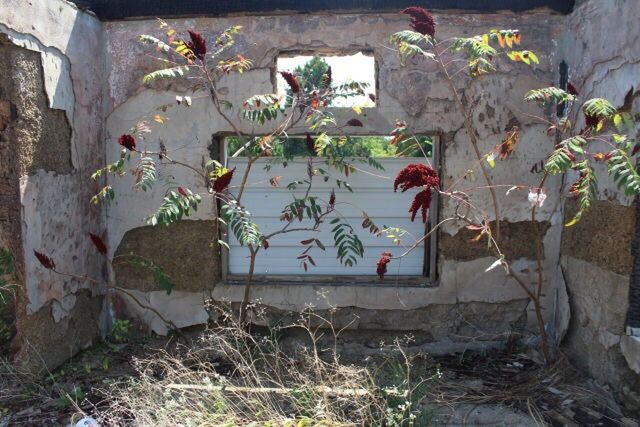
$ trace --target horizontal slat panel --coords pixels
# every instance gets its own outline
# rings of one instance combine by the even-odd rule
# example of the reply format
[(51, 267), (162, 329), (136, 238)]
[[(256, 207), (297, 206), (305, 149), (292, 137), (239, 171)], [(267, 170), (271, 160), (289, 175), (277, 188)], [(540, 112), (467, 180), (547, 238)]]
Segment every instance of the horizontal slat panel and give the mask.
[[(288, 264), (279, 268), (277, 275), (294, 276), (312, 275), (325, 276), (372, 276), (377, 277), (376, 272), (376, 267), (358, 265), (354, 267), (344, 267), (339, 265), (327, 267), (311, 267), (305, 272), (303, 268), (299, 266), (290, 266)], [(410, 269), (403, 266), (399, 269), (389, 268), (388, 275), (394, 275), (421, 276), (423, 273), (422, 267)], [(257, 265), (255, 271), (255, 275), (265, 275), (274, 274), (273, 269), (265, 266)], [(230, 273), (236, 275), (247, 275), (246, 271)]]
[[(392, 218), (403, 219), (408, 218), (408, 210), (416, 191), (409, 191), (405, 193), (394, 193), (392, 189), (350, 193), (346, 192), (336, 192), (336, 209), (342, 217), (363, 218), (363, 211), (373, 219), (382, 218)], [(254, 218), (262, 217), (271, 218), (285, 206), (294, 201), (294, 196), (289, 191), (274, 191), (267, 189), (261, 189), (261, 191), (247, 191), (243, 196), (243, 203)], [(330, 195), (329, 191), (322, 192), (312, 191), (310, 195), (318, 198), (318, 203), (322, 206), (326, 204)], [(295, 197), (304, 198), (304, 192), (294, 192)]]
[[(294, 274), (299, 275), (310, 274), (359, 275), (375, 275), (377, 262), (382, 248), (377, 251), (371, 249), (365, 252), (365, 257), (357, 260), (357, 265), (352, 267), (346, 267), (339, 264), (335, 257), (335, 253), (327, 249), (327, 254), (315, 250), (310, 253), (316, 263), (316, 267), (309, 264), (309, 269), (306, 274), (300, 260), (295, 258), (301, 253), (300, 248), (270, 248), (266, 251), (261, 253), (256, 259), (255, 274)], [(400, 261), (395, 261), (389, 264), (389, 273), (407, 275), (421, 275), (423, 270), (423, 254), (422, 250), (416, 250), (410, 255)], [(231, 274), (244, 274), (248, 272), (249, 256), (247, 248), (235, 248), (229, 260), (229, 269)]]
[[(273, 260), (294, 259), (302, 253), (304, 248), (300, 246), (296, 247), (276, 247), (270, 246), (269, 249), (261, 251), (260, 254), (266, 261)], [(395, 254), (399, 254), (405, 251), (399, 247), (395, 250), (385, 247), (373, 246), (365, 248), (364, 259), (366, 263), (367, 260), (377, 262), (380, 256), (380, 253), (388, 251)], [(315, 261), (326, 260), (336, 260), (336, 249), (327, 247), (325, 251), (318, 248), (312, 249), (309, 253)], [(237, 261), (248, 260), (249, 252), (246, 247), (237, 247), (235, 251), (231, 254), (230, 259)], [(415, 260), (422, 260), (423, 254), (423, 249), (421, 246), (402, 259), (402, 263), (407, 263), (411, 264)], [(359, 263), (361, 258), (357, 258)]]
[[(320, 179), (314, 179), (314, 191), (310, 194), (326, 201), (332, 188), (336, 191), (336, 209), (342, 219), (352, 225), (365, 248), (365, 256), (353, 267), (342, 266), (336, 258), (337, 250), (334, 246), (331, 220), (336, 214), (331, 215), (317, 232), (309, 231), (292, 232), (271, 238), (269, 249), (260, 253), (256, 260), (255, 273), (259, 275), (375, 275), (377, 262), (382, 252), (402, 253), (418, 238), (424, 234), (425, 226), (418, 218), (414, 223), (410, 221), (408, 211), (414, 192), (394, 193), (392, 177), (407, 164), (415, 162), (420, 159), (380, 159), (386, 171), (377, 171), (364, 164), (356, 165), (374, 174), (385, 175), (387, 180), (360, 172), (352, 174), (348, 178), (336, 171), (332, 171), (339, 179), (348, 180), (354, 189), (353, 193), (336, 188), (335, 178), (326, 183)], [(306, 179), (307, 165), (305, 160), (291, 161), (286, 169), (276, 165), (267, 173), (258, 162), (253, 168), (249, 185), (245, 190), (243, 202), (264, 235), (281, 229), (286, 224), (278, 219), (282, 207), (294, 201), (294, 196), (302, 198), (306, 190), (301, 186), (293, 192), (285, 188), (287, 182), (296, 179)], [(424, 247), (422, 246), (406, 257), (389, 265), (389, 274), (418, 275), (423, 274), (424, 256)], [(405, 229), (410, 233), (402, 238), (402, 246), (395, 245), (391, 239), (375, 236), (360, 227), (363, 220), (362, 210), (366, 212), (379, 227), (387, 226)], [(229, 273), (233, 275), (247, 274), (249, 268), (248, 249), (240, 246), (232, 232), (229, 238), (230, 249), (229, 260)], [(316, 237), (327, 247), (325, 252), (315, 246), (309, 253), (316, 262), (316, 266), (310, 266), (306, 274), (299, 259), (295, 259), (306, 249), (299, 241)], [(229, 166), (238, 168), (235, 176), (241, 177), (246, 165), (246, 159), (229, 159)], [(273, 188), (269, 183), (269, 178), (282, 174), (281, 187)], [(313, 224), (311, 220), (293, 223), (289, 228), (310, 228)], [(313, 167), (325, 167), (319, 163)]]
[[(324, 245), (328, 247), (333, 245), (333, 234), (331, 231), (335, 225), (326, 223), (321, 225), (319, 230), (315, 232), (311, 231), (297, 231), (278, 235), (274, 237), (270, 244), (277, 246), (300, 246), (300, 241), (312, 238), (318, 238)], [(398, 247), (393, 241), (385, 236), (376, 236), (372, 234), (367, 230), (362, 229), (360, 225), (361, 220), (350, 221), (355, 231), (365, 247), (369, 246), (390, 247)], [(413, 224), (406, 220), (393, 223), (394, 225), (404, 229), (410, 231), (412, 235), (406, 235), (402, 237), (401, 246), (411, 246), (415, 241), (414, 237), (418, 238), (424, 234), (425, 227), (423, 223), (419, 221)], [(272, 232), (282, 229), (285, 223), (256, 219), (262, 233), (266, 235)], [(311, 226), (311, 222), (307, 220), (301, 223), (297, 223), (292, 224), (291, 229), (301, 227)], [(238, 245), (237, 240), (232, 232), (228, 242), (233, 246)]]

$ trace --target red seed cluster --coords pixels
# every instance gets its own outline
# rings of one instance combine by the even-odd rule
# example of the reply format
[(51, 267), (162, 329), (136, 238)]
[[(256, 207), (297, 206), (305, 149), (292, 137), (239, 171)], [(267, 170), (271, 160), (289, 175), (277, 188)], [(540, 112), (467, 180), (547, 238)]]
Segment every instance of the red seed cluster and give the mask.
[(291, 90), (293, 94), (298, 94), (301, 92), (301, 88), (296, 76), (293, 74), (289, 72), (285, 71), (281, 71), (280, 73), (288, 85)]
[(46, 269), (51, 270), (55, 270), (56, 267), (54, 261), (48, 256), (43, 253), (34, 250), (34, 254), (42, 266)]
[(411, 19), (410, 25), (415, 31), (420, 33), (424, 35), (428, 35), (434, 38), (435, 32), (435, 23), (432, 14), (424, 8), (412, 6), (403, 10), (402, 13), (410, 15)]
[(422, 210), (422, 219), (426, 224), (426, 215), (432, 199), (431, 190), (439, 188), (440, 181), (436, 171), (432, 168), (423, 164), (409, 164), (398, 173), (394, 182), (394, 192), (399, 188), (404, 192), (412, 188), (423, 187), (423, 190), (417, 193), (410, 207), (409, 211), (412, 215), (411, 220), (414, 221), (418, 211)]
[(335, 191), (333, 189), (330, 194), (329, 201), (329, 205), (331, 209), (333, 209), (335, 205), (336, 199)]
[(131, 151), (135, 151), (136, 147), (136, 143), (135, 139), (132, 135), (128, 134), (122, 134), (118, 139), (118, 144), (122, 146)]
[(440, 183), (437, 173), (434, 169), (423, 164), (409, 164), (400, 171), (396, 177), (394, 183), (394, 192), (399, 188), (404, 192), (415, 187), (421, 187), (425, 186), (431, 188), (438, 187)]
[(391, 258), (392, 254), (388, 252), (383, 252), (378, 262), (377, 263), (377, 269), (376, 271), (380, 279), (384, 279), (384, 275), (386, 274), (387, 270), (387, 264), (391, 261), (390, 256)]
[(107, 249), (106, 245), (100, 236), (97, 235), (93, 233), (89, 233), (90, 238), (92, 242), (100, 254), (106, 255), (107, 253)]
[(307, 148), (310, 153), (315, 154), (316, 152), (315, 148), (315, 144), (310, 134), (308, 132), (306, 135), (306, 144)]
[(423, 223), (426, 223), (427, 217), (427, 212), (430, 206), (432, 196), (431, 193), (431, 189), (426, 189), (416, 194), (416, 195), (410, 207), (409, 211), (412, 215), (411, 216), (411, 221), (413, 222), (416, 216), (419, 209), (421, 209), (422, 213), (422, 219)]
[(206, 42), (205, 41), (201, 34), (192, 30), (188, 30), (191, 40), (191, 42), (187, 42), (187, 46), (194, 54), (198, 59), (203, 60), (207, 52)]
[(234, 168), (225, 173), (216, 179), (213, 184), (213, 188), (215, 192), (221, 192), (225, 190), (227, 188), (231, 181), (236, 168), (234, 166)]
[(597, 126), (600, 120), (599, 120), (598, 116), (593, 115), (589, 115), (585, 114), (585, 119), (587, 127), (592, 128)]

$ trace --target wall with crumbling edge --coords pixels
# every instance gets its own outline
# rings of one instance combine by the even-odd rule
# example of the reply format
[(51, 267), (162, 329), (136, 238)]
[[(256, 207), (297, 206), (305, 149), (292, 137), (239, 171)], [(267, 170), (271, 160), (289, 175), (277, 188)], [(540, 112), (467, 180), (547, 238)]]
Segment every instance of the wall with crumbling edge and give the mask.
[[(409, 27), (406, 15), (365, 13), (182, 19), (168, 21), (179, 30), (195, 28), (211, 41), (215, 32), (236, 24), (244, 26), (234, 49), (254, 61), (254, 69), (241, 76), (227, 76), (218, 86), (237, 107), (252, 94), (273, 93), (275, 59), (280, 51), (334, 51), (363, 49), (373, 51), (378, 65), (378, 106), (364, 111), (363, 128), (353, 128), (359, 134), (388, 134), (397, 119), (405, 119), (414, 132), (439, 133), (443, 144), (443, 186), (448, 187), (476, 161), (449, 91), (432, 63), (420, 60), (403, 68), (394, 53), (387, 47), (389, 34)], [(449, 224), (442, 230), (438, 265), (440, 281), (436, 287), (395, 287), (390, 280), (369, 286), (295, 286), (278, 283), (254, 286), (251, 296), (276, 312), (313, 307), (317, 309), (359, 314), (359, 319), (350, 326), (359, 328), (433, 331), (433, 340), (449, 337), (459, 340), (491, 339), (514, 330), (536, 330), (523, 291), (498, 268), (484, 272), (496, 259), (484, 252), (484, 242), (469, 249), (468, 234), (460, 224)], [(500, 74), (460, 82), (460, 89), (478, 100), (473, 117), (478, 125), (481, 150), (488, 152), (515, 123), (522, 129), (522, 138), (514, 154), (491, 171), (496, 183), (536, 186), (540, 176), (529, 172), (533, 164), (541, 160), (542, 147), (552, 148), (543, 127), (526, 114), (538, 111), (522, 102), (524, 94), (530, 89), (549, 85), (557, 81), (552, 62), (554, 41), (564, 17), (543, 11), (515, 15), (511, 13), (487, 14), (435, 13), (440, 40), (456, 35), (474, 35), (496, 28), (519, 28), (523, 35), (523, 47), (537, 52), (541, 64), (532, 68), (499, 60)], [(107, 118), (107, 160), (115, 161), (120, 151), (115, 139), (140, 119), (152, 117), (157, 106), (175, 103), (175, 96), (185, 89), (179, 82), (161, 82), (150, 88), (142, 86), (140, 78), (154, 66), (136, 39), (142, 33), (161, 36), (156, 20), (105, 23), (108, 41), (110, 102), (113, 110)], [(199, 165), (210, 158), (209, 146), (215, 134), (232, 131), (206, 100), (195, 100), (192, 108), (168, 108), (169, 124), (151, 123), (154, 132), (141, 144), (156, 150), (162, 140), (177, 160)], [(155, 211), (167, 186), (159, 183), (152, 192), (135, 194), (131, 177), (109, 180), (118, 196), (108, 207), (108, 229), (111, 255), (131, 246), (133, 235), (145, 238), (144, 253), (152, 255), (160, 243), (153, 240), (153, 230), (144, 229), (144, 218)], [(180, 297), (174, 301), (152, 285), (116, 272), (116, 281), (123, 286), (133, 285), (147, 301), (168, 317), (179, 319), (181, 325), (199, 323), (205, 319), (203, 301), (211, 290), (216, 298), (238, 302), (242, 296), (242, 287), (217, 282), (215, 276), (194, 278), (201, 292), (194, 292), (194, 283), (176, 283)], [(499, 192), (504, 232), (514, 253), (508, 253), (515, 270), (533, 282), (536, 272), (531, 227), (524, 224), (530, 216), (526, 190), (507, 194)], [(558, 315), (553, 309), (567, 305), (558, 263), (562, 217), (553, 210), (554, 203), (547, 203), (539, 211), (544, 233), (545, 317), (550, 323), (567, 324), (566, 309)], [(159, 174), (203, 194), (206, 190), (197, 175), (183, 169), (162, 167)], [(205, 197), (192, 229), (209, 227), (203, 220), (212, 220), (212, 202)], [(471, 197), (480, 210), (493, 211), (487, 195)], [(163, 258), (178, 257), (184, 264), (198, 268), (179, 248), (177, 255), (165, 250)], [(193, 233), (172, 235), (179, 247), (193, 240)], [(338, 123), (344, 123), (355, 114), (349, 109), (337, 110)], [(452, 214), (454, 207), (446, 200), (441, 206), (441, 218)], [(550, 194), (557, 194), (561, 183), (553, 177), (549, 182)], [(482, 185), (481, 173), (476, 169), (475, 182), (468, 181), (466, 186)], [(213, 256), (212, 249), (200, 244), (191, 248), (191, 252), (208, 251)], [(153, 322), (154, 331), (167, 331), (159, 322)], [(191, 307), (194, 315), (185, 319), (184, 307)], [(153, 320), (154, 314), (142, 311), (139, 315)], [(158, 263), (171, 264), (171, 259), (159, 259)], [(231, 114), (241, 122), (236, 110)]]
[[(601, 381), (613, 387), (630, 409), (640, 410), (640, 338), (629, 337), (625, 331), (625, 318), (629, 305), (630, 276), (634, 267), (634, 260), (631, 252), (632, 242), (636, 233), (636, 202), (617, 188), (602, 166), (598, 171), (600, 199), (576, 226), (564, 229), (562, 239), (562, 266), (571, 303), (571, 321), (565, 344), (566, 351), (576, 363)], [(569, 79), (579, 90), (581, 100), (597, 97), (606, 98), (616, 106), (638, 113), (640, 108), (640, 47), (636, 41), (640, 36), (637, 23), (640, 18), (640, 4), (634, 0), (592, 0), (581, 3), (569, 18), (563, 34), (559, 39), (558, 61), (566, 61), (569, 67)], [(574, 201), (567, 200), (565, 204), (565, 218), (570, 219), (577, 209)], [(584, 119), (581, 115), (574, 121), (578, 130), (584, 125)]]
[(103, 28), (100, 22), (64, 0), (28, 2), (17, 0), (0, 0), (0, 66), (3, 78), (0, 87), (0, 105), (8, 106), (8, 119), (0, 132), (0, 170), (2, 181), (3, 205), (7, 220), (0, 222), (0, 242), (12, 248), (21, 280), (16, 310), (17, 328), (12, 344), (12, 358), (21, 366), (32, 370), (55, 367), (100, 337), (100, 324), (104, 322), (102, 288), (86, 280), (56, 275), (40, 266), (34, 255), (34, 250), (41, 251), (53, 258), (59, 271), (102, 281), (105, 276), (105, 264), (88, 239), (88, 233), (105, 234), (104, 214), (89, 203), (94, 187), (90, 180), (91, 172), (104, 163), (103, 134), (105, 65)]

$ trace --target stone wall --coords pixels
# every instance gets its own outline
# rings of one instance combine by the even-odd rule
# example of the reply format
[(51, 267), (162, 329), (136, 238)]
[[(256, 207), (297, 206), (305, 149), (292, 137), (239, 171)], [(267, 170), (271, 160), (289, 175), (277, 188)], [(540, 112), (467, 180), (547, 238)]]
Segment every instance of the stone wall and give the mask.
[[(138, 120), (151, 118), (160, 106), (170, 104), (187, 89), (180, 82), (143, 87), (141, 77), (155, 66), (136, 39), (143, 33), (159, 35), (156, 20), (101, 23), (62, 0), (26, 3), (18, 0), (0, 0), (0, 162), (0, 244), (15, 253), (21, 287), (16, 312), (18, 319), (12, 357), (29, 367), (55, 366), (97, 338), (107, 322), (102, 296), (104, 289), (85, 280), (54, 275), (37, 264), (32, 251), (41, 250), (55, 259), (58, 270), (103, 281), (110, 278), (181, 327), (207, 322), (205, 300), (210, 297), (235, 303), (241, 301), (243, 287), (221, 281), (222, 261), (216, 249), (213, 203), (206, 197), (196, 216), (167, 228), (145, 227), (144, 218), (156, 210), (170, 181), (206, 193), (200, 177), (181, 168), (160, 167), (161, 183), (147, 193), (134, 192), (132, 178), (108, 179), (118, 196), (112, 204), (93, 208), (88, 201), (102, 183), (91, 183), (90, 173), (119, 156), (117, 136), (128, 131)], [(536, 186), (541, 176), (529, 171), (554, 144), (531, 114), (540, 111), (521, 102), (527, 90), (558, 83), (558, 63), (567, 62), (571, 80), (580, 90), (582, 99), (599, 95), (636, 112), (639, 106), (640, 49), (635, 42), (640, 8), (631, 0), (583, 1), (568, 18), (545, 10), (516, 14), (435, 13), (439, 38), (478, 34), (493, 28), (518, 28), (523, 35), (523, 48), (537, 52), (541, 63), (534, 67), (498, 61), (502, 72), (458, 83), (468, 97), (477, 100), (473, 115), (483, 153), (501, 141), (506, 130), (517, 124), (523, 132), (515, 153), (490, 172), (496, 183)], [(218, 86), (236, 106), (253, 94), (274, 92), (275, 60), (280, 52), (306, 51), (331, 52), (366, 50), (374, 53), (377, 65), (378, 104), (361, 117), (364, 126), (355, 130), (362, 135), (388, 134), (397, 119), (404, 119), (416, 133), (437, 134), (441, 139), (443, 187), (447, 187), (466, 172), (475, 157), (450, 94), (437, 71), (429, 62), (414, 62), (403, 68), (387, 44), (390, 33), (407, 28), (407, 16), (389, 13), (321, 14), (178, 19), (169, 22), (179, 30), (196, 28), (208, 37), (233, 24), (243, 25), (235, 49), (253, 61), (255, 67), (243, 76), (226, 76)], [(544, 236), (544, 316), (553, 339), (560, 340), (569, 322), (568, 287), (572, 316), (565, 347), (570, 356), (600, 380), (613, 386), (629, 402), (638, 401), (638, 341), (624, 333), (631, 274), (636, 272), (631, 246), (636, 226), (635, 205), (603, 177), (599, 202), (576, 226), (564, 230), (562, 223), (576, 208), (571, 201), (558, 204), (562, 181), (553, 177), (548, 183), (549, 199), (537, 213)], [(414, 333), (423, 342), (496, 340), (514, 332), (526, 333), (537, 330), (526, 296), (499, 268), (484, 272), (495, 260), (482, 243), (470, 244), (470, 231), (457, 224), (447, 224), (439, 235), (438, 284), (427, 287), (407, 287), (379, 284), (294, 285), (276, 282), (255, 285), (252, 295), (275, 318), (291, 318), (292, 314), (310, 306), (333, 317), (337, 324), (361, 331)], [(218, 155), (219, 136), (232, 130), (207, 101), (196, 100), (190, 109), (167, 109), (168, 124), (151, 123), (154, 132), (141, 144), (155, 150), (163, 142), (177, 161), (199, 165)], [(534, 283), (536, 268), (526, 191), (499, 192), (504, 253), (519, 273)], [(120, 263), (110, 272), (87, 237), (89, 231), (106, 237), (110, 257), (133, 253), (150, 257), (172, 278), (176, 288), (170, 296), (158, 288), (150, 273)], [(136, 316), (158, 333), (166, 333), (166, 327), (153, 312), (141, 309), (127, 297), (112, 301), (117, 313)], [(472, 200), (481, 210), (492, 211), (490, 197), (474, 195)], [(445, 199), (440, 206), (440, 217), (449, 216), (455, 207)], [(350, 109), (335, 110), (339, 123), (354, 116)]]
[(17, 319), (10, 356), (21, 366), (33, 370), (55, 367), (99, 338), (104, 317), (100, 286), (85, 280), (56, 275), (42, 268), (35, 258), (34, 249), (53, 257), (59, 271), (77, 275), (86, 275), (101, 282), (105, 275), (105, 265), (88, 238), (88, 231), (103, 235), (105, 227), (103, 212), (90, 206), (89, 201), (95, 189), (90, 180), (90, 173), (104, 162), (102, 123), (104, 115), (103, 89), (105, 80), (104, 41), (101, 23), (65, 1), (25, 2), (14, 0), (0, 0), (0, 104), (0, 245), (10, 250), (14, 256), (20, 284), (15, 311)]
[[(626, 335), (625, 320), (629, 306), (630, 276), (634, 270), (634, 259), (631, 249), (636, 230), (636, 202), (618, 190), (603, 168), (599, 170), (600, 200), (577, 225), (564, 230), (562, 238), (562, 264), (571, 304), (571, 321), (565, 348), (572, 359), (602, 382), (611, 385), (632, 408), (640, 409), (640, 339)], [(569, 78), (580, 92), (580, 98), (605, 97), (616, 106), (637, 113), (640, 109), (640, 46), (635, 42), (640, 35), (636, 22), (640, 19), (640, 5), (634, 0), (592, 0), (582, 2), (568, 19), (564, 32), (559, 39), (558, 61), (565, 60), (569, 68)], [(576, 210), (575, 202), (568, 200), (565, 204), (565, 217), (569, 219)], [(578, 116), (574, 122), (579, 129), (584, 123), (584, 117)]]
[[(373, 51), (377, 64), (378, 103), (361, 118), (365, 127), (354, 128), (359, 135), (388, 134), (397, 118), (406, 120), (413, 131), (439, 135), (442, 142), (442, 174), (445, 188), (464, 173), (476, 159), (449, 90), (431, 63), (418, 61), (402, 68), (394, 52), (387, 48), (389, 34), (409, 27), (406, 15), (385, 13), (323, 14), (182, 19), (167, 21), (178, 30), (198, 29), (210, 40), (215, 32), (236, 24), (244, 26), (234, 48), (254, 62), (254, 69), (241, 76), (233, 75), (223, 79), (218, 87), (236, 107), (253, 94), (274, 92), (275, 59), (280, 52), (302, 51), (331, 52), (362, 50)], [(500, 338), (511, 332), (536, 331), (524, 292), (499, 269), (483, 273), (496, 259), (484, 250), (485, 243), (469, 244), (469, 232), (457, 223), (443, 228), (438, 263), (439, 281), (436, 287), (403, 287), (376, 283), (360, 286), (348, 284), (331, 286), (293, 285), (275, 282), (255, 285), (252, 296), (276, 314), (312, 306), (319, 310), (336, 310), (356, 328), (413, 331), (432, 331), (434, 341), (450, 335), (465, 340)], [(554, 48), (564, 17), (544, 10), (533, 13), (466, 14), (462, 13), (436, 13), (439, 38), (478, 34), (494, 28), (519, 28), (523, 35), (523, 47), (537, 52), (541, 64), (532, 68), (500, 60), (501, 73), (458, 83), (470, 99), (478, 99), (473, 118), (478, 125), (482, 152), (489, 151), (515, 123), (522, 129), (522, 138), (514, 155), (491, 171), (496, 183), (536, 186), (541, 176), (528, 171), (552, 145), (545, 133), (546, 128), (527, 115), (538, 110), (521, 102), (527, 90), (556, 83)], [(144, 218), (155, 211), (166, 188), (162, 185), (147, 193), (133, 193), (131, 177), (109, 180), (118, 197), (108, 206), (107, 221), (111, 255), (123, 253), (133, 247), (157, 258), (156, 262), (168, 266), (168, 275), (178, 277), (180, 297), (173, 301), (152, 285), (151, 277), (135, 276), (129, 271), (116, 271), (116, 282), (141, 292), (140, 296), (169, 318), (179, 318), (182, 325), (202, 322), (203, 301), (211, 292), (215, 298), (237, 303), (242, 298), (242, 287), (217, 281), (217, 267), (207, 267), (198, 277), (184, 276), (185, 267), (201, 264), (183, 256), (185, 246), (193, 253), (215, 255), (207, 238), (195, 239), (192, 232), (175, 233), (170, 237), (178, 252), (165, 249), (165, 232), (144, 228)], [(107, 117), (106, 157), (113, 162), (119, 154), (116, 137), (128, 131), (137, 120), (150, 117), (158, 106), (175, 103), (175, 96), (184, 92), (184, 86), (176, 82), (145, 87), (140, 80), (154, 65), (137, 41), (139, 34), (160, 35), (156, 20), (106, 22), (111, 113)], [(152, 122), (153, 132), (142, 145), (157, 150), (161, 140), (177, 161), (198, 165), (208, 161), (215, 135), (233, 131), (206, 100), (195, 100), (191, 109), (167, 109), (168, 126)], [(502, 191), (498, 192), (507, 254), (515, 269), (531, 282), (536, 276), (532, 231), (526, 190), (507, 195)], [(567, 323), (564, 284), (558, 266), (562, 218), (553, 199), (538, 211), (544, 233), (545, 316), (552, 329)], [(176, 167), (163, 167), (159, 174), (203, 194), (206, 190), (197, 175)], [(205, 198), (192, 226), (182, 226), (187, 230), (199, 230), (212, 220), (212, 200)], [(473, 196), (473, 201), (480, 209), (491, 211), (490, 197)], [(349, 109), (336, 109), (338, 123), (345, 122), (355, 114)], [(553, 177), (549, 182), (550, 194), (558, 194), (561, 182)], [(455, 207), (445, 201), (441, 207), (441, 218), (450, 215)], [(131, 307), (140, 317), (153, 318), (153, 314)], [(183, 313), (190, 306), (194, 313), (191, 319)], [(235, 111), (229, 113), (247, 128)], [(164, 333), (156, 321), (154, 329)]]

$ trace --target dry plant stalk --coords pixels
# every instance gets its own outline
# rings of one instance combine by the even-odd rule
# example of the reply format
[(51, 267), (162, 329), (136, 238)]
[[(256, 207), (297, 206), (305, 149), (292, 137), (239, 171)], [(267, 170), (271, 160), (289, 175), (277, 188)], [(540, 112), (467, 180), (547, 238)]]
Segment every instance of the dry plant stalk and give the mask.
[[(336, 347), (320, 350), (323, 334), (333, 335), (335, 344), (338, 333), (329, 322), (310, 311), (302, 315), (300, 322), (290, 326), (303, 330), (309, 342), (294, 349), (282, 347), (277, 337), (281, 329), (272, 329), (262, 337), (247, 331), (246, 325), (229, 310), (225, 309), (221, 323), (202, 337), (198, 345), (185, 349), (184, 355), (179, 357), (164, 353), (149, 359), (135, 361), (140, 378), (122, 383), (104, 392), (108, 397), (108, 407), (101, 410), (100, 419), (106, 425), (124, 425), (133, 422), (138, 425), (178, 425), (185, 424), (205, 426), (232, 425), (305, 425), (352, 426), (379, 425), (391, 408), (387, 396), (394, 393), (403, 399), (411, 393), (392, 391), (385, 393), (376, 383), (375, 377), (367, 368), (341, 363)], [(403, 407), (396, 419), (412, 418), (410, 407)]]

